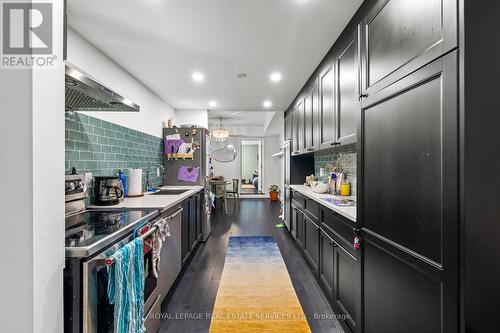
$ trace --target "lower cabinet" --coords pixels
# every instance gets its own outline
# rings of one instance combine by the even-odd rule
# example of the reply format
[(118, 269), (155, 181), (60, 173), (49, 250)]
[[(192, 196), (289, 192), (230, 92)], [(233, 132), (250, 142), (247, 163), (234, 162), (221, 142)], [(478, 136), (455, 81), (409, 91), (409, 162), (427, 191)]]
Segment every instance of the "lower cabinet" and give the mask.
[(359, 302), (361, 296), (358, 283), (359, 267), (357, 259), (337, 244), (334, 244), (334, 272), (333, 289), (334, 311), (343, 318), (345, 318), (345, 322), (352, 331), (357, 331), (357, 325)]
[(360, 255), (359, 251), (349, 247), (352, 241), (352, 226), (349, 227), (343, 217), (335, 216), (334, 220), (328, 210), (323, 207), (318, 220), (304, 208), (300, 208), (296, 205), (292, 204), (293, 213), (291, 223), (292, 235), (295, 231), (294, 238), (301, 249), (312, 271), (318, 280), (337, 317), (347, 331), (356, 332), (361, 332), (361, 328), (359, 323), (361, 315), (361, 274)]
[(320, 252), (319, 243), (320, 233), (320, 229), (318, 225), (312, 221), (312, 219), (305, 215), (304, 216), (305, 244), (304, 248), (304, 252), (307, 259), (314, 273), (317, 274), (319, 266)]
[(333, 299), (334, 277), (334, 248), (335, 244), (333, 240), (321, 229), (320, 236), (320, 254), (321, 260), (319, 270), (319, 277), (320, 281), (326, 292), (329, 299)]
[(301, 248), (304, 249), (305, 247), (305, 227), (304, 214), (297, 207), (293, 207), (293, 219), (295, 223), (295, 237), (296, 241)]
[(200, 201), (197, 195), (191, 197), (184, 200), (182, 204), (183, 210), (182, 214), (181, 241), (181, 256), (183, 265), (187, 262), (191, 255), (194, 251), (201, 237), (201, 215), (200, 208), (198, 204)]

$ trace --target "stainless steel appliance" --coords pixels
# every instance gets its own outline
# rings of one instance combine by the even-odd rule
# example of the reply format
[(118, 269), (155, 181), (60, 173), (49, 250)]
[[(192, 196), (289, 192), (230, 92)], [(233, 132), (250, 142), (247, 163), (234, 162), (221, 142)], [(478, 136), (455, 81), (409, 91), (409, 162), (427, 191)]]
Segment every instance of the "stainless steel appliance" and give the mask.
[(283, 201), (283, 206), (284, 222), (287, 228), (291, 231), (290, 226), (291, 228), (291, 199), (290, 178), (290, 168), (291, 146), (291, 140), (286, 140), (282, 148), (284, 153), (283, 157), (284, 163), (284, 172), (283, 174), (284, 178)]
[(105, 206), (114, 205), (118, 204), (123, 197), (124, 193), (121, 182), (119, 177), (115, 176), (111, 176), (107, 177), (103, 176), (104, 177), (95, 177), (96, 187), (96, 205), (101, 205)]
[[(163, 138), (165, 143), (164, 150), (164, 167), (165, 173), (164, 180), (164, 184), (170, 186), (175, 185), (188, 186), (197, 185), (205, 187), (203, 199), (200, 204), (202, 213), (202, 241), (206, 241), (210, 234), (211, 230), (211, 224), (210, 220), (211, 206), (209, 194), (209, 180), (211, 168), (210, 134), (207, 129), (199, 127), (192, 126), (190, 127), (184, 127), (164, 128), (163, 133)], [(168, 145), (168, 140), (173, 137), (179, 137), (184, 143), (195, 146), (192, 158), (176, 157), (175, 145)], [(195, 182), (187, 181), (182, 177), (180, 177), (181, 168), (189, 168), (192, 170), (197, 169), (198, 176)]]
[(139, 237), (145, 238), (145, 243), (149, 242), (152, 234), (156, 231), (156, 224), (162, 219), (166, 219), (170, 227), (171, 237), (167, 238), (162, 248), (160, 263), (161, 267), (157, 277), (152, 272), (152, 251), (145, 251), (144, 256), (145, 274), (144, 293), (145, 325), (149, 331), (157, 330), (160, 322), (149, 317), (151, 313), (160, 313), (160, 305), (181, 269), (180, 238), (180, 215), (182, 208), (178, 205), (162, 211), (151, 209), (127, 210), (86, 210), (84, 204), (86, 195), (85, 186), (75, 190), (69, 183), (84, 183), (83, 175), (71, 175), (66, 177), (66, 201), (67, 210), (66, 221), (66, 265), (64, 271), (64, 322), (65, 332), (113, 332), (113, 308), (107, 300), (107, 266), (113, 263), (108, 259), (112, 254), (134, 238), (133, 231), (143, 225), (149, 226), (149, 230)]
[(128, 111), (139, 112), (140, 106), (134, 103), (107, 87), (100, 83), (89, 75), (72, 65), (66, 67), (65, 74), (65, 109), (70, 112), (75, 111)]

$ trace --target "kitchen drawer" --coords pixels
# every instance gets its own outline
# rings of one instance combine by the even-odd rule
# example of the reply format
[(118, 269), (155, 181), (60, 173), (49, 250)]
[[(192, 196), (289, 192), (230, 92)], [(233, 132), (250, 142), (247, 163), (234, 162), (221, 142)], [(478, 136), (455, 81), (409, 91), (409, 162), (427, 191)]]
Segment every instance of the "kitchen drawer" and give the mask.
[(344, 248), (353, 255), (358, 256), (358, 250), (354, 249), (353, 245), (355, 234), (353, 226), (351, 226), (347, 219), (335, 212), (329, 209), (324, 208), (322, 211), (322, 220), (321, 227), (324, 231)]
[(292, 191), (292, 202), (300, 209), (304, 209), (306, 206), (306, 197), (302, 194), (301, 193), (296, 191)]
[(316, 224), (320, 219), (320, 212), (321, 212), (320, 208), (320, 204), (312, 199), (307, 198), (306, 200), (305, 198), (305, 209), (306, 211)]

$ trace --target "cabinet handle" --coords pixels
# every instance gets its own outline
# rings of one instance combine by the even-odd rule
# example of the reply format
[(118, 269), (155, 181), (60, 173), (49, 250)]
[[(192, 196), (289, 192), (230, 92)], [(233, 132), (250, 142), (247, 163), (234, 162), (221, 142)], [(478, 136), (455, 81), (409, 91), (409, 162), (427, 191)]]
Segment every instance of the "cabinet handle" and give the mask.
[(337, 146), (341, 144), (340, 142), (333, 142), (332, 141), (331, 146)]
[(360, 93), (359, 98), (360, 101), (368, 97), (370, 95), (366, 94), (361, 94)]
[(314, 151), (314, 149), (312, 148), (308, 148), (307, 151)]
[(329, 244), (331, 246), (335, 247), (335, 242), (334, 241), (330, 241)]

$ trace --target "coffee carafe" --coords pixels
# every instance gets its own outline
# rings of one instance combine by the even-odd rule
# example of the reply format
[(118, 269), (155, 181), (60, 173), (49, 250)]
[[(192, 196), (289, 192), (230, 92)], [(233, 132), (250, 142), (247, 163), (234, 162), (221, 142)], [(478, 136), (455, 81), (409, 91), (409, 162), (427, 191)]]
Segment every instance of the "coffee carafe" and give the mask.
[(102, 205), (106, 206), (118, 204), (120, 200), (124, 194), (121, 181), (118, 176), (110, 176), (106, 177), (95, 177), (97, 194), (96, 192), (96, 205)]

